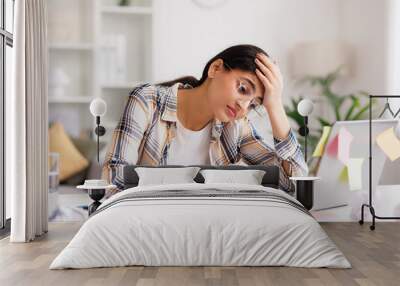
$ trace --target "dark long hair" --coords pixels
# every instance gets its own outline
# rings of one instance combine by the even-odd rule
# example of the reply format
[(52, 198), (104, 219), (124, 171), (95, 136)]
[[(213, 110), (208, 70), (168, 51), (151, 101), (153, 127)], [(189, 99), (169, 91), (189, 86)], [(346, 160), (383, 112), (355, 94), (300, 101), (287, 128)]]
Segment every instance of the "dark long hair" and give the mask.
[(197, 87), (201, 85), (208, 77), (208, 70), (210, 66), (214, 61), (218, 59), (222, 59), (224, 63), (224, 67), (228, 69), (238, 69), (244, 71), (251, 72), (255, 73), (256, 65), (254, 61), (257, 53), (262, 53), (269, 56), (264, 50), (256, 46), (252, 45), (236, 45), (228, 48), (224, 50), (209, 60), (204, 69), (202, 75), (201, 79), (199, 80), (192, 76), (186, 76), (175, 79), (175, 80), (159, 83), (156, 85), (167, 86), (171, 86), (179, 82), (185, 84), (189, 84), (193, 87)]

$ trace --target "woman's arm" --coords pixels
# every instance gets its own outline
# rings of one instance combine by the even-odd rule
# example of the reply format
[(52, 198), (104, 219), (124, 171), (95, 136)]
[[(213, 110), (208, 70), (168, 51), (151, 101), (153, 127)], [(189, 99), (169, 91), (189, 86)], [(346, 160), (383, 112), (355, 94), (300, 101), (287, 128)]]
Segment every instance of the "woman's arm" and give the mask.
[(256, 57), (255, 61), (257, 65), (256, 74), (262, 83), (264, 88), (263, 105), (266, 109), (268, 113), (274, 137), (277, 138), (285, 138), (288, 136), (290, 128), (289, 122), (283, 106), (282, 98), (283, 82), (283, 77), (277, 64), (264, 54), (260, 53)]
[(276, 138), (274, 134), (274, 147), (268, 145), (261, 135), (257, 131), (254, 125), (248, 118), (244, 118), (241, 125), (241, 131), (239, 147), (240, 154), (245, 163), (252, 165), (273, 165), (278, 166), (280, 170), (279, 175), (279, 184), (280, 188), (290, 193), (294, 191), (294, 183), (288, 178), (291, 176), (306, 176), (308, 173), (308, 167), (304, 160), (301, 148), (292, 129), (289, 128), (288, 135), (283, 138)]
[(264, 87), (263, 105), (267, 111), (271, 125), (274, 139), (274, 150), (266, 144), (265, 144), (253, 125), (248, 120), (245, 120), (243, 138), (241, 145), (241, 151), (245, 160), (252, 164), (277, 164), (280, 168), (280, 186), (290, 192), (294, 190), (294, 186), (288, 177), (291, 176), (304, 176), (308, 174), (308, 167), (303, 157), (300, 146), (293, 132), (290, 127), (288, 119), (283, 106), (282, 100), (283, 78), (278, 66), (269, 57), (261, 53), (256, 56), (255, 61), (257, 65), (256, 74)]
[(136, 164), (139, 158), (139, 149), (145, 132), (148, 128), (152, 114), (152, 103), (149, 94), (154, 92), (152, 89), (146, 88), (146, 85), (141, 85), (134, 88), (130, 94), (127, 101), (122, 115), (117, 126), (113, 132), (112, 141), (108, 149), (102, 171), (102, 179), (106, 179), (108, 183), (116, 185), (118, 189), (112, 189), (107, 192), (107, 197), (119, 191), (123, 190), (123, 167), (127, 165)]
[[(274, 141), (277, 145), (280, 141), (281, 142), (285, 141), (284, 138), (288, 138), (290, 130), (290, 127), (288, 119), (283, 107), (283, 105), (280, 101), (276, 101), (271, 104), (267, 110), (268, 115), (272, 129), (273, 137), (274, 137)], [(285, 171), (288, 176), (292, 176), (291, 164), (287, 161), (283, 161), (282, 164)]]

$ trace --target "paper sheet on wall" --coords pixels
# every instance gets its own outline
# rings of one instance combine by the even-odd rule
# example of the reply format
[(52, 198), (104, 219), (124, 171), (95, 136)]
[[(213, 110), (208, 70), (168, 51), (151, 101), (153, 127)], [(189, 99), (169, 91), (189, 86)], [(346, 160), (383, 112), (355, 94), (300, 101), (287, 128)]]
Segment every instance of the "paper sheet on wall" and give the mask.
[(400, 141), (396, 136), (394, 132), (394, 128), (392, 127), (380, 133), (376, 138), (376, 141), (378, 145), (382, 150), (389, 158), (392, 162), (400, 157)]
[(321, 157), (323, 154), (331, 129), (331, 127), (329, 126), (324, 126), (323, 129), (322, 135), (314, 151), (312, 156), (315, 157)]
[(349, 160), (351, 143), (353, 139), (352, 135), (346, 128), (342, 127), (339, 131), (339, 135), (338, 154), (338, 158), (343, 164), (347, 164), (348, 160)]
[(350, 191), (354, 191), (361, 190), (362, 188), (362, 167), (364, 160), (364, 158), (349, 158), (347, 164), (347, 168), (349, 184)]
[(352, 135), (346, 128), (342, 127), (337, 134), (328, 145), (327, 148), (327, 153), (331, 156), (336, 158), (342, 162), (343, 164), (347, 164), (349, 158), (351, 143), (353, 139)]

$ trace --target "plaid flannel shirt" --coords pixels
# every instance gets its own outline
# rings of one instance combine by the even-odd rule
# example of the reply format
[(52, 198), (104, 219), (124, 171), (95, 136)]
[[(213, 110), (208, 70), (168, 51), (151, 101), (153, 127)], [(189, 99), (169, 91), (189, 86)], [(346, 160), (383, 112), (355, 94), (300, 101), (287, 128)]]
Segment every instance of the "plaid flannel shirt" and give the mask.
[[(147, 165), (166, 165), (170, 143), (175, 138), (177, 115), (177, 89), (191, 86), (178, 83), (170, 87), (159, 86), (145, 83), (136, 87), (131, 91), (121, 118), (113, 133), (112, 141), (108, 148), (102, 171), (102, 178), (117, 186), (117, 189), (111, 190), (108, 195), (123, 190), (123, 166), (132, 164)], [(288, 137), (283, 139), (274, 138), (274, 147), (267, 144), (248, 118), (243, 118), (232, 122), (224, 123), (214, 118), (211, 135), (209, 150), (210, 161), (211, 165), (225, 165), (238, 163), (242, 159), (247, 165), (275, 165), (280, 167), (279, 187), (286, 192), (293, 193), (294, 185), (288, 176), (304, 176), (308, 174), (308, 168), (304, 160), (302, 152), (294, 133), (291, 128)], [(283, 160), (289, 162), (290, 169), (287, 175), (282, 165)]]

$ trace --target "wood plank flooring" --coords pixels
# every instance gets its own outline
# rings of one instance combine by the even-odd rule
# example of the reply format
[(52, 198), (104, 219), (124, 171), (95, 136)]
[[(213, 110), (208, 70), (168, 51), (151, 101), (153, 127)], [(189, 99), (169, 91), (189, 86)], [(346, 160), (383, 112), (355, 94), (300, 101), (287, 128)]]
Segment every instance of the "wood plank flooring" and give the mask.
[(352, 264), (353, 268), (348, 270), (338, 269), (314, 269), (279, 267), (130, 267), (77, 270), (48, 270), (48, 266), (55, 257), (66, 245), (80, 227), (80, 223), (51, 223), (49, 233), (35, 241), (27, 244), (10, 244), (7, 238), (0, 241), (0, 286), (35, 285), (66, 285), (70, 286), (79, 285), (128, 285), (145, 286), (216, 285), (238, 286), (285, 285), (359, 285), (363, 286), (378, 285), (387, 286), (400, 285), (400, 222), (378, 222), (375, 232), (370, 231), (367, 224), (361, 226), (356, 223), (325, 223), (321, 224), (331, 238), (344, 253)]

